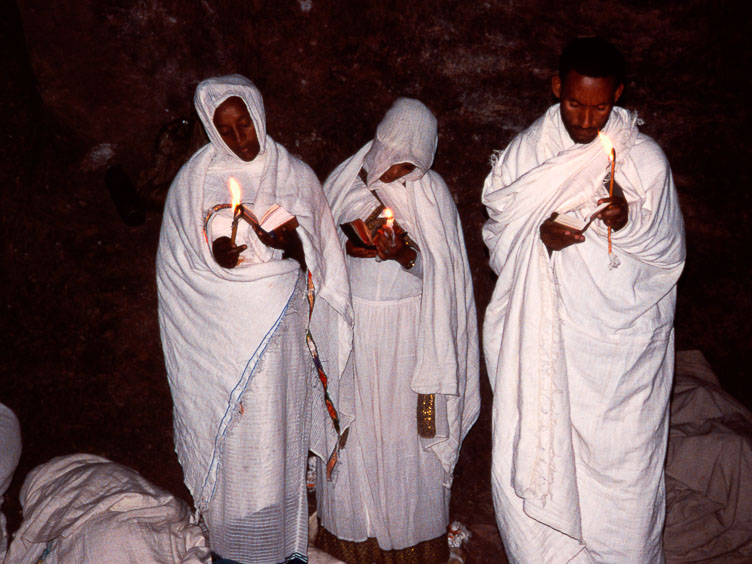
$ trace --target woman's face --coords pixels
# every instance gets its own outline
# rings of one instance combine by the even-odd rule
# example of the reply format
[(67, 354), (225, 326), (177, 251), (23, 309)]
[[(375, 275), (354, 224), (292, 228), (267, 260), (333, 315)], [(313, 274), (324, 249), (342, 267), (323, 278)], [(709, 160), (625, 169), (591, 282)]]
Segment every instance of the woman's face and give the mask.
[(398, 163), (393, 165), (385, 172), (380, 176), (380, 181), (386, 184), (393, 182), (403, 177), (411, 172), (416, 168), (414, 164), (404, 162), (406, 163)]
[(250, 162), (257, 156), (260, 150), (260, 146), (252, 119), (245, 104), (241, 98), (235, 96), (227, 99), (218, 106), (214, 112), (213, 121), (215, 127), (222, 138), (231, 150), (243, 161)]

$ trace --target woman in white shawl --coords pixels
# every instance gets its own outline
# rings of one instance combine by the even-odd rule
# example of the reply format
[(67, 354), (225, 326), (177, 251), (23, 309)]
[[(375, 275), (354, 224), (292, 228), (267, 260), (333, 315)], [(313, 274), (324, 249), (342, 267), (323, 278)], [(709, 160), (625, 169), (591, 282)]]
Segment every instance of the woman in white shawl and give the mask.
[[(240, 75), (205, 80), (197, 88), (194, 103), (211, 142), (197, 152), (178, 174), (167, 197), (157, 260), (160, 326), (169, 382), (174, 403), (175, 442), (186, 483), (207, 526), (213, 553), (245, 563), (274, 563), (305, 560), (307, 545), (307, 503), (304, 478), (310, 435), (311, 449), (323, 456), (329, 428), (310, 425), (311, 409), (324, 410), (324, 392), (306, 345), (307, 327), (319, 343), (323, 369), (333, 376), (329, 393), (336, 396), (336, 381), (345, 362), (351, 337), (351, 314), (346, 273), (330, 213), (319, 183), (311, 169), (267, 135), (263, 102), (257, 87)], [(228, 184), (231, 177), (241, 185), (241, 203), (259, 217), (276, 203), (295, 216), (295, 221), (269, 234), (240, 221), (235, 242), (230, 240), (232, 217)], [(306, 277), (311, 301), (315, 288), (316, 306), (310, 314), (306, 296)]]
[[(446, 534), (452, 476), (462, 440), (479, 413), (477, 324), (471, 279), (458, 213), (444, 180), (431, 168), (438, 139), (436, 117), (418, 100), (399, 98), (379, 125), (374, 139), (332, 173), (323, 186), (337, 224), (377, 216), (383, 204), (394, 212), (394, 235), (382, 224), (370, 249), (341, 239), (346, 251), (355, 318), (353, 360), (341, 383), (340, 411), (354, 416), (334, 479), (328, 482), (319, 471), (318, 504), (321, 526), (316, 545), (346, 562), (440, 562), (448, 557)], [(349, 394), (345, 397), (345, 376), (352, 379)]]

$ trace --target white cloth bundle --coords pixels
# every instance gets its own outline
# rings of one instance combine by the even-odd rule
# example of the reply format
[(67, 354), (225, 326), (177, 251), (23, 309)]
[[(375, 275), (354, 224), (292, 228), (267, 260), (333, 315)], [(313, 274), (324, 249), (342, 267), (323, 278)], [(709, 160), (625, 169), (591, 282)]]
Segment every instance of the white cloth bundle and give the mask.
[[(9, 486), (20, 458), (22, 445), (19, 421), (11, 409), (0, 402), (0, 509), (2, 509), (3, 497)], [(6, 520), (4, 514), (0, 511), (0, 562), (2, 562), (7, 548), (7, 535)]]
[[(174, 403), (176, 450), (184, 470), (186, 483), (200, 511), (206, 508), (212, 496), (223, 439), (241, 394), (247, 387), (265, 347), (281, 319), (298, 277), (298, 263), (291, 259), (260, 262), (228, 270), (215, 263), (203, 225), (207, 212), (204, 194), (207, 171), (247, 170), (257, 184), (248, 188), (255, 196), (254, 210), (259, 216), (276, 202), (296, 216), (307, 263), (318, 297), (311, 324), (335, 401), (338, 377), (344, 369), (351, 345), (352, 313), (344, 262), (328, 206), (313, 171), (266, 135), (262, 99), (254, 85), (242, 76), (234, 75), (205, 81), (197, 89), (196, 106), (212, 142), (197, 152), (178, 174), (167, 196), (157, 259), (157, 278), (159, 293), (159, 315), (166, 365)], [(244, 164), (222, 141), (211, 122), (216, 106), (233, 95), (244, 99), (254, 122), (261, 149), (255, 160)]]
[(99, 563), (136, 562), (197, 564), (211, 562), (210, 553), (200, 527), (193, 522), (190, 510), (186, 503), (148, 482), (134, 470), (94, 455), (76, 454), (56, 458), (36, 468), (27, 476), (20, 493), (24, 519), (9, 548), (6, 563), (35, 563), (43, 559), (45, 563)]
[[(536, 541), (541, 547), (518, 548), (532, 560), (547, 552), (570, 558), (582, 549), (582, 520), (593, 493), (585, 490), (583, 468), (576, 468), (572, 421), (576, 417), (587, 428), (600, 417), (600, 409), (625, 409), (624, 419), (638, 417), (635, 427), (626, 429), (646, 455), (664, 448), (673, 353), (673, 316), (676, 283), (684, 262), (683, 224), (669, 168), (659, 147), (637, 131), (636, 118), (624, 109), (614, 108), (604, 131), (615, 147), (617, 162), (616, 177), (629, 204), (629, 223), (613, 235), (613, 244), (622, 266), (610, 270), (605, 227), (597, 221), (586, 234), (586, 241), (554, 253), (550, 260), (538, 228), (554, 212), (575, 211), (585, 217), (596, 205), (597, 200), (608, 195), (601, 185), (609, 168), (608, 155), (599, 141), (578, 146), (569, 138), (555, 104), (499, 156), (484, 184), (483, 199), (490, 217), (482, 232), (491, 254), (491, 267), (500, 276), (486, 313), (483, 332), (486, 363), (494, 394), (494, 493), (497, 509), (515, 501), (508, 494), (522, 499), (532, 527), (543, 524), (567, 536), (546, 543), (551, 531), (544, 531)], [(603, 396), (597, 399), (578, 387), (588, 373), (617, 372), (602, 387)], [(501, 513), (498, 525), (508, 530), (510, 546), (527, 525)], [(645, 474), (645, 490), (663, 487), (660, 462)], [(646, 386), (657, 388), (654, 396), (644, 397)], [(644, 401), (650, 405), (649, 412), (640, 416)], [(596, 452), (608, 444), (588, 444)], [(582, 407), (585, 400), (602, 404)]]
[(743, 564), (752, 561), (752, 447), (752, 412), (722, 389), (710, 366), (699, 350), (679, 351), (676, 356), (676, 375), (671, 404), (671, 424), (666, 467), (667, 512), (664, 542), (667, 563), (674, 564), (697, 562), (720, 564)]
[(417, 358), (411, 384), (412, 390), (420, 394), (439, 394), (447, 396), (447, 424), (442, 426), (447, 430), (429, 443), (443, 465), (450, 482), (462, 440), (477, 418), (480, 408), (478, 381), (479, 357), (476, 312), (472, 288), (472, 281), (459, 218), (452, 196), (442, 178), (430, 169), (437, 143), (436, 120), (428, 109), (417, 100), (399, 98), (378, 126), (376, 139), (368, 143), (334, 170), (325, 183), (324, 189), (337, 222), (341, 224), (358, 218), (365, 219), (379, 203), (365, 186), (353, 184), (365, 162), (369, 188), (378, 190), (379, 178), (391, 165), (406, 162), (416, 165), (416, 169), (404, 177), (406, 191), (415, 215), (415, 227), (409, 234), (419, 246), (423, 268), (422, 294), (418, 335)]

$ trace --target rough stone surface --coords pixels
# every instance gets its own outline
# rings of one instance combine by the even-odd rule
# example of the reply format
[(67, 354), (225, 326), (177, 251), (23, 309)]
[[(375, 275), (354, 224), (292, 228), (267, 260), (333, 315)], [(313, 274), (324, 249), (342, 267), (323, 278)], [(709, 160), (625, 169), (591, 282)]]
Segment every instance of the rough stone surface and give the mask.
[[(172, 446), (171, 406), (158, 335), (154, 263), (160, 220), (158, 208), (168, 180), (194, 147), (192, 101), (194, 87), (204, 77), (232, 72), (248, 75), (265, 94), (270, 134), (312, 165), (321, 178), (369, 139), (381, 116), (398, 95), (418, 97), (437, 114), (441, 137), (435, 165), (454, 193), (464, 225), (481, 314), (495, 282), (479, 235), (485, 215), (479, 198), (491, 151), (501, 148), (552, 103), (549, 84), (561, 45), (576, 35), (597, 33), (611, 38), (624, 52), (631, 66), (623, 105), (638, 110), (645, 121), (643, 130), (657, 139), (673, 164), (686, 221), (689, 253), (677, 310), (677, 347), (703, 349), (726, 387), (749, 406), (752, 402), (746, 359), (752, 334), (747, 241), (750, 237), (750, 145), (747, 138), (750, 53), (743, 2), (622, 0), (557, 3), (543, 0), (470, 2), (451, 1), (375, 2), (229, 0), (193, 2), (174, 0), (85, 0), (62, 3), (5, 0), (0, 6), (0, 57), (7, 87), (0, 93), (2, 250), (4, 360), (0, 369), (0, 399), (18, 413), (24, 433), (24, 455), (4, 507), (13, 530), (20, 520), (17, 496), (22, 479), (32, 467), (62, 453), (91, 452), (134, 467), (154, 482), (189, 500)], [(465, 444), (455, 480), (452, 513), (475, 533), (470, 546), (471, 562), (503, 562), (490, 495), (490, 390), (483, 374), (483, 414)], [(103, 182), (105, 169), (116, 162), (128, 170), (152, 209), (143, 225), (131, 228), (120, 222)]]

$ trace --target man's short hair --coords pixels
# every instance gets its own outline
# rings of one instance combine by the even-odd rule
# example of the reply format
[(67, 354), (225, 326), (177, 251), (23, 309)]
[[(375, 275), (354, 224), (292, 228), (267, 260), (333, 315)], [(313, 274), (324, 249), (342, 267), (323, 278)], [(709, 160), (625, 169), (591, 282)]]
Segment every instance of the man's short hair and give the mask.
[(584, 76), (596, 78), (614, 77), (617, 86), (624, 83), (625, 77), (625, 60), (622, 54), (613, 44), (599, 37), (586, 37), (573, 40), (563, 49), (559, 63), (559, 76), (563, 82), (568, 72), (572, 70)]

